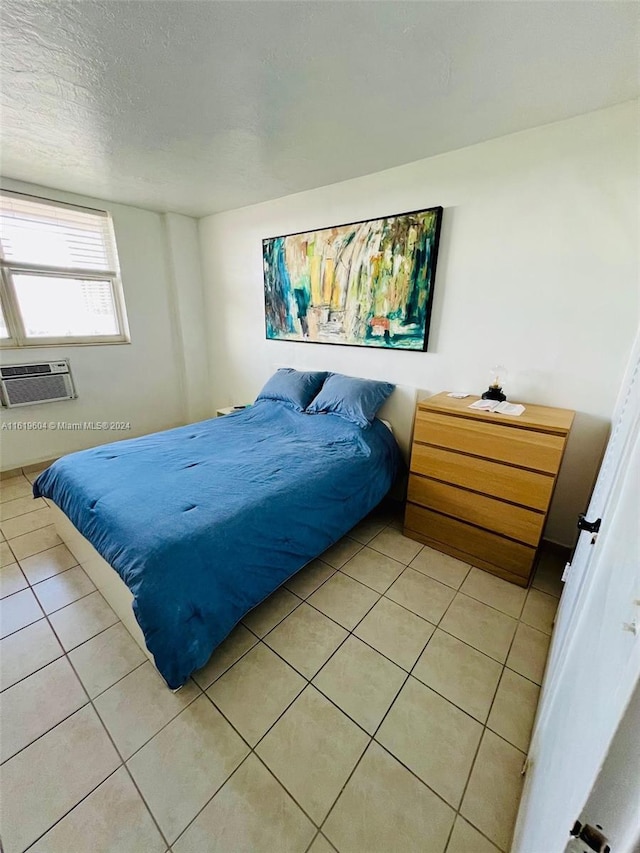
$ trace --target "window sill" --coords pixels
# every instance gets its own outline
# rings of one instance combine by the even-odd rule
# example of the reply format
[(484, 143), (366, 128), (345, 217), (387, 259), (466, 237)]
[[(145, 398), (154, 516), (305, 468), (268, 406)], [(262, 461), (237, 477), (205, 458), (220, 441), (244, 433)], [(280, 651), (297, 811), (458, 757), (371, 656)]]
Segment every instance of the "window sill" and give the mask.
[(74, 339), (57, 339), (41, 339), (36, 342), (27, 342), (22, 344), (18, 344), (13, 341), (7, 342), (0, 342), (0, 350), (27, 351), (25, 350), (59, 347), (98, 346), (131, 345), (131, 339), (112, 340), (114, 339), (103, 339), (99, 340), (93, 339), (82, 340)]

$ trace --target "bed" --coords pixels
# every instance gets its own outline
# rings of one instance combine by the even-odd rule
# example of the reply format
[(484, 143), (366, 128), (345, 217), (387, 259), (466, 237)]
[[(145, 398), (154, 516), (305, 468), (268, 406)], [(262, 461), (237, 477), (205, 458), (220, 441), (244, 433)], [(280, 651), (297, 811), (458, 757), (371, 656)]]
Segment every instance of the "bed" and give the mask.
[(34, 484), (34, 495), (49, 498), (57, 506), (57, 525), (64, 540), (156, 666), (170, 688), (177, 689), (208, 660), (213, 650), (244, 616), (290, 577), (342, 536), (381, 501), (393, 483), (401, 457), (391, 431), (377, 418), (366, 430), (335, 414), (312, 416), (264, 398), (246, 410), (185, 427), (102, 446), (63, 457), (41, 474)]

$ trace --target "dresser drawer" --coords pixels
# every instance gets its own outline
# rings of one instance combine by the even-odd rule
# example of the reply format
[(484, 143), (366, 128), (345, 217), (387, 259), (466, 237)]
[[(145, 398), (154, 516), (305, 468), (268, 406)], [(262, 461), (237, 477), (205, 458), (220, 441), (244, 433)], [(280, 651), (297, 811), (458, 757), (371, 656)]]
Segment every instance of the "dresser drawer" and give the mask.
[(564, 437), (530, 429), (493, 424), (488, 420), (480, 420), (456, 416), (441, 415), (434, 412), (426, 412), (419, 409), (416, 416), (414, 442), (422, 442), (471, 454), (493, 460), (549, 473), (555, 475), (561, 461), (565, 439)]
[(407, 503), (405, 519), (405, 533), (410, 536), (414, 531), (420, 540), (428, 539), (437, 548), (439, 544), (449, 546), (459, 554), (460, 558), (474, 564), (476, 559), (481, 567), (488, 568), (495, 566), (526, 580), (531, 570), (536, 552), (535, 548), (504, 538), (497, 534), (474, 527), (462, 521), (456, 520), (411, 503)]
[(506, 503), (491, 497), (411, 474), (409, 482), (408, 500), (412, 502), (482, 527), (499, 534), (513, 538), (532, 546), (537, 546), (541, 535), (545, 517), (543, 513)]
[(414, 443), (411, 460), (411, 471), (449, 483), (471, 489), (528, 507), (546, 512), (553, 492), (554, 480), (552, 476), (509, 466), (504, 464), (443, 449), (429, 445)]

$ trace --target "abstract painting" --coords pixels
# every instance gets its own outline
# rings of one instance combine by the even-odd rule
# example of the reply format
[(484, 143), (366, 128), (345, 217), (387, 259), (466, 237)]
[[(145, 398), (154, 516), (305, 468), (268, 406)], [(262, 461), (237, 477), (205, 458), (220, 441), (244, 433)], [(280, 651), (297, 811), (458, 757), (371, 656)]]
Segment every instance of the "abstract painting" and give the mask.
[(268, 339), (425, 351), (427, 347), (432, 306), (442, 207), (423, 210), (263, 240), (266, 335)]

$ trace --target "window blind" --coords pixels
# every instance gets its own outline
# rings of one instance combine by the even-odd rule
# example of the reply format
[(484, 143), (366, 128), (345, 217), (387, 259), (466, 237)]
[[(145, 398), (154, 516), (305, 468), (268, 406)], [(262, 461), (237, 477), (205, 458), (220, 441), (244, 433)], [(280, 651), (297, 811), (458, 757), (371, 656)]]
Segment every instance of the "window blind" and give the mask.
[(106, 212), (93, 210), (41, 200), (18, 194), (3, 192), (0, 216), (0, 250), (4, 263), (46, 267), (72, 271), (93, 271), (118, 275), (118, 265), (109, 216)]

